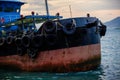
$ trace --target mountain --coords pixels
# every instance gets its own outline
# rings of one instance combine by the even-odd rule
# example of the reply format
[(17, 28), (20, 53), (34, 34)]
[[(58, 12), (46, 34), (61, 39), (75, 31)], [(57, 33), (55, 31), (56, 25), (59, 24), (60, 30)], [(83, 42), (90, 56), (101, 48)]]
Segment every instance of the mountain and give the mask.
[(105, 23), (105, 25), (107, 25), (109, 27), (120, 27), (120, 17), (118, 17), (114, 19)]

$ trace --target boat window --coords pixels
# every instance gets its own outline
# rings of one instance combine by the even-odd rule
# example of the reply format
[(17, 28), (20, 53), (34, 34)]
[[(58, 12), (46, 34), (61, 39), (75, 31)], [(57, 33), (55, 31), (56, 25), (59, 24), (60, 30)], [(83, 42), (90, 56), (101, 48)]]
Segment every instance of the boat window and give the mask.
[(14, 8), (8, 7), (7, 6), (4, 10), (4, 12), (14, 12)]
[(1, 8), (3, 7), (0, 7), (0, 11), (1, 13), (3, 9)]

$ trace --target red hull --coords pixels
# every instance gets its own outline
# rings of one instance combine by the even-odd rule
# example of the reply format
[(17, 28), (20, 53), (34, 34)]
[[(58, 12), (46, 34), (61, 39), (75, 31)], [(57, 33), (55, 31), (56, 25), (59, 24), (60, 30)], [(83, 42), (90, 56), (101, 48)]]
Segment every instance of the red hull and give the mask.
[(18, 69), (24, 71), (33, 71), (50, 72), (63, 72), (84, 71), (90, 70), (95, 68), (99, 66), (101, 61), (101, 57), (100, 44), (94, 44), (92, 45), (82, 46), (69, 48), (54, 50), (39, 52), (38, 57), (35, 59), (31, 59), (27, 54), (23, 56), (16, 55), (3, 57), (0, 57), (0, 66), (4, 67), (7, 66), (5, 67), (10, 67)]

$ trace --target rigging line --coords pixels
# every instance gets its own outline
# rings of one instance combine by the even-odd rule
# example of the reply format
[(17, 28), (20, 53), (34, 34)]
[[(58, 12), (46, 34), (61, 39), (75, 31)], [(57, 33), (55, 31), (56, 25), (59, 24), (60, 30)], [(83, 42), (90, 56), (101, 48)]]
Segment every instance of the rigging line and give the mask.
[(72, 12), (71, 1), (69, 0), (68, 1), (69, 9), (71, 19), (72, 17)]
[(70, 13), (71, 18), (72, 18), (72, 14), (71, 5), (69, 5)]

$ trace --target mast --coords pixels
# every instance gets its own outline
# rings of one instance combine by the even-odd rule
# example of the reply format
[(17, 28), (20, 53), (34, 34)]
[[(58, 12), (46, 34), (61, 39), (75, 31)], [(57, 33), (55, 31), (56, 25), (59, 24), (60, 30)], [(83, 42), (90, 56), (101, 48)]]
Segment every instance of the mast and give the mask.
[(49, 16), (49, 13), (48, 4), (47, 0), (45, 0), (46, 12), (47, 16)]

